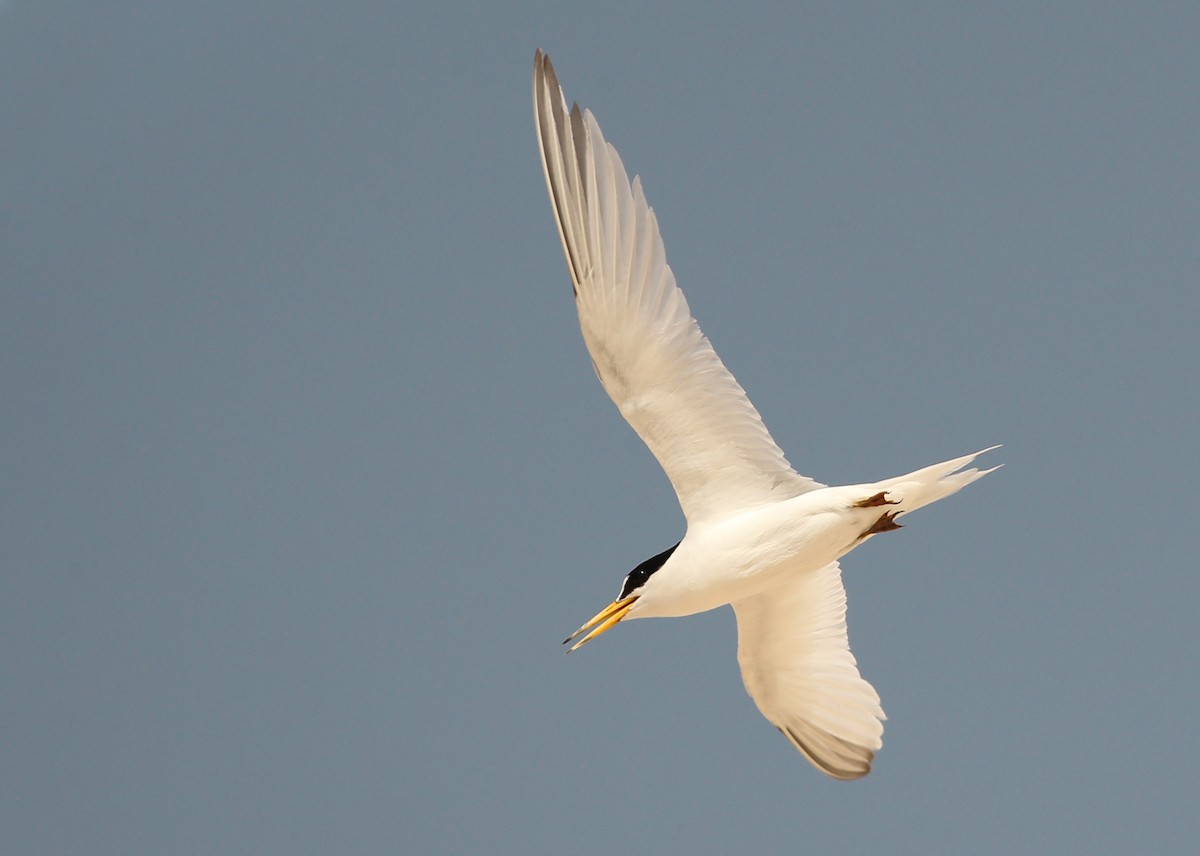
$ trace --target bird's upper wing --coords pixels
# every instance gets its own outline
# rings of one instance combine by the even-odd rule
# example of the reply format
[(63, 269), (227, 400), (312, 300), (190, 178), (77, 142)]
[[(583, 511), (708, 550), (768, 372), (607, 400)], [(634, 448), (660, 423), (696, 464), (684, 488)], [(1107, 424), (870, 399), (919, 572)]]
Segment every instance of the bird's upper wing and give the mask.
[(740, 508), (795, 496), (823, 485), (795, 473), (739, 384), (729, 373), (696, 323), (667, 263), (654, 214), (645, 201), (639, 178), (630, 182), (616, 150), (606, 143), (592, 114), (574, 105), (569, 110), (548, 58), (539, 51), (535, 57), (534, 100), (538, 137), (550, 195), (574, 287), (582, 331), (599, 379), (624, 416), (659, 461), (673, 485), (689, 523)]
[(782, 586), (733, 603), (737, 619), (739, 647), (738, 658), (746, 688), (760, 710), (817, 768), (836, 779), (852, 779), (867, 775), (876, 750), (880, 749), (884, 715), (876, 690), (860, 676), (848, 644), (845, 620), (846, 600), (837, 561), (815, 572), (790, 576)]

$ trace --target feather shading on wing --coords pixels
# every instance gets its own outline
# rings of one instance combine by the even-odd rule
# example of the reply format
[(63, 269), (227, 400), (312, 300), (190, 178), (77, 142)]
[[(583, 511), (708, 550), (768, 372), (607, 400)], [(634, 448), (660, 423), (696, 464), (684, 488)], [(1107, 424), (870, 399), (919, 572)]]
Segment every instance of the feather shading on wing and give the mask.
[(746, 688), (761, 712), (819, 769), (837, 779), (852, 779), (867, 775), (876, 750), (880, 749), (884, 715), (876, 690), (860, 675), (848, 644), (845, 620), (846, 598), (836, 561), (816, 571), (791, 576), (782, 585), (757, 596), (734, 602), (738, 631), (738, 658)]
[(600, 381), (621, 412), (657, 458), (674, 487), (689, 523), (747, 507), (792, 497), (823, 485), (793, 471), (740, 385), (726, 369), (694, 319), (667, 263), (654, 212), (647, 204), (638, 178), (630, 181), (615, 148), (606, 143), (592, 114), (574, 105), (569, 110), (548, 58), (539, 51), (535, 59), (534, 99), (538, 136), (549, 192), (572, 279), (582, 331)]

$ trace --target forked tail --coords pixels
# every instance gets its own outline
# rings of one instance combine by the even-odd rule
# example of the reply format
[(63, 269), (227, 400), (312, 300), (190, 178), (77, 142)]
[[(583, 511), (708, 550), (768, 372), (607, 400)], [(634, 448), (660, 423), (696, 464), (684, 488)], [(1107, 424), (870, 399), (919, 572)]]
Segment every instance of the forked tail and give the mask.
[(975, 453), (926, 467), (911, 473), (878, 482), (875, 486), (886, 493), (888, 499), (900, 506), (897, 511), (901, 513), (907, 513), (946, 497), (999, 468), (998, 466), (983, 470), (976, 468), (962, 469), (977, 457), (1000, 446), (993, 446)]

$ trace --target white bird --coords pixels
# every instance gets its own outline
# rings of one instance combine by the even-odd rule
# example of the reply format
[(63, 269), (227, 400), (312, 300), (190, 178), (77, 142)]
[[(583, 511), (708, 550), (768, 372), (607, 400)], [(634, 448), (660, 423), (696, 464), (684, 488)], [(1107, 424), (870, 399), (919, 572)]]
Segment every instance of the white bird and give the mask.
[(637, 566), (625, 578), (618, 597), (570, 636), (571, 651), (626, 619), (690, 615), (732, 603), (738, 626), (738, 658), (745, 687), (763, 715), (817, 768), (836, 779), (864, 777), (881, 743), (883, 712), (877, 692), (859, 673), (847, 639), (844, 592), (838, 559), (874, 535), (899, 528), (898, 517), (953, 493), (993, 470), (963, 469), (982, 451), (874, 483), (829, 487), (795, 472), (770, 436), (754, 406), (703, 335), (667, 263), (656, 220), (636, 176), (631, 183), (616, 150), (606, 142), (592, 113), (568, 106), (548, 56), (535, 54), (534, 105), (538, 139), (548, 188), (573, 285), (583, 336), (601, 384), (661, 465), (674, 488), (688, 524), (681, 542)]

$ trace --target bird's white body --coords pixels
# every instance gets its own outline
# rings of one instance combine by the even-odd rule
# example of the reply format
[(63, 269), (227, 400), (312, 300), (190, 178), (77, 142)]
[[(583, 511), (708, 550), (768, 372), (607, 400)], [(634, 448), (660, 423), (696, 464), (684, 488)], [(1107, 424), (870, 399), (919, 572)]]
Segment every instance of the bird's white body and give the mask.
[(777, 503), (741, 510), (720, 519), (689, 526), (683, 541), (658, 572), (651, 576), (625, 618), (676, 617), (699, 613), (746, 599), (776, 587), (792, 577), (821, 570), (866, 540), (863, 534), (881, 515), (881, 506), (857, 507), (853, 504), (883, 491), (893, 504), (885, 507), (900, 515), (954, 492), (985, 473), (979, 471), (955, 472), (976, 456), (972, 455), (921, 472), (869, 484), (820, 488)]
[(626, 618), (685, 616), (732, 603), (738, 620), (739, 660), (745, 685), (762, 713), (818, 768), (837, 779), (865, 776), (881, 741), (883, 712), (874, 689), (860, 675), (848, 645), (839, 558), (872, 536), (900, 527), (894, 519), (955, 492), (992, 470), (964, 469), (977, 455), (969, 455), (875, 483), (830, 487), (795, 472), (772, 439), (753, 405), (702, 334), (668, 265), (654, 214), (647, 204), (638, 179), (629, 180), (616, 150), (606, 142), (592, 114), (567, 105), (548, 58), (539, 51), (535, 57), (534, 108), (547, 184), (573, 284), (582, 333), (598, 377), (620, 411), (657, 458), (674, 487), (689, 526), (679, 545), (643, 563), (626, 577), (620, 596), (568, 639), (580, 645)]
[(774, 504), (745, 510), (720, 520), (689, 527), (683, 540), (661, 569), (649, 578), (626, 618), (675, 617), (703, 612), (759, 594), (779, 585), (782, 580), (821, 569), (849, 550), (870, 523), (864, 509), (838, 508), (821, 495), (843, 489), (827, 488)]

